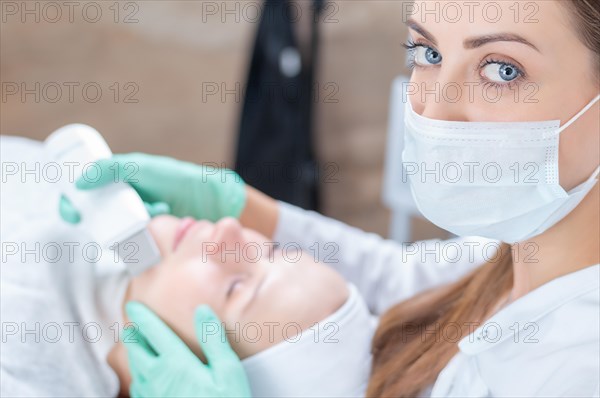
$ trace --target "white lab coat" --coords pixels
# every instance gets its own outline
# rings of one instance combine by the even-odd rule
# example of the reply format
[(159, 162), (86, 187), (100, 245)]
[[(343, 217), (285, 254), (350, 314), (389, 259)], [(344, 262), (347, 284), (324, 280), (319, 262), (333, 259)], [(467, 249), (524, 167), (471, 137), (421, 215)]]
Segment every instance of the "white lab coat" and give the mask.
[[(473, 397), (506, 396), (598, 396), (600, 383), (600, 265), (595, 265), (556, 279), (538, 288), (507, 306), (459, 342), (459, 351), (442, 371), (433, 386), (423, 393), (433, 396)], [(417, 255), (408, 255), (409, 248), (310, 211), (306, 211), (279, 201), (280, 215), (274, 238), (281, 245), (297, 245), (334, 268), (358, 287), (372, 313), (381, 314), (393, 305), (427, 289), (455, 281), (484, 262), (488, 246), (490, 257), (498, 242), (481, 238), (458, 238), (448, 241), (426, 241), (417, 244)], [(436, 245), (440, 255), (435, 258)], [(472, 252), (468, 247), (477, 247)]]

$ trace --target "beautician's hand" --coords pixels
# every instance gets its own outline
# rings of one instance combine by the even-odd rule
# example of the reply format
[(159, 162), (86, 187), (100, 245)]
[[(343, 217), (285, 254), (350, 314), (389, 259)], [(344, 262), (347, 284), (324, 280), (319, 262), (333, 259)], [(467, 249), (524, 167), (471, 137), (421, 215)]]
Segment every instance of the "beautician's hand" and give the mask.
[[(220, 320), (207, 305), (196, 308), (195, 319), (196, 336), (208, 362), (207, 366), (191, 352), (182, 340), (150, 310), (140, 303), (131, 302), (125, 307), (130, 321), (135, 323), (139, 328), (133, 334), (124, 333), (124, 342), (127, 349), (132, 381), (130, 388), (130, 394), (132, 398), (143, 397), (250, 397), (251, 393), (244, 370), (239, 359), (227, 341)], [(212, 332), (202, 334), (203, 329)], [(205, 329), (202, 325), (208, 325)]]
[[(213, 222), (227, 216), (239, 218), (246, 202), (245, 182), (232, 170), (202, 166), (170, 158), (139, 153), (113, 155), (110, 159), (97, 161), (101, 175), (97, 180), (91, 181), (82, 176), (75, 182), (77, 188), (84, 190), (97, 188), (116, 181), (126, 181), (138, 192), (151, 216), (167, 213), (180, 217), (193, 217), (197, 219), (207, 219)], [(81, 216), (67, 198), (62, 196), (59, 209), (61, 216), (65, 221), (75, 224), (79, 222)]]

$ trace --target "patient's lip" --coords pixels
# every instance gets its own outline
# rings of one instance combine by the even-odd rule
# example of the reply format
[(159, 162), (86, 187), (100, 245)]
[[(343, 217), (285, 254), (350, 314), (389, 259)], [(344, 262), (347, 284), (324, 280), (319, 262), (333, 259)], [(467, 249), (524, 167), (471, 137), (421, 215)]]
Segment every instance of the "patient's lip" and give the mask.
[(196, 220), (192, 218), (188, 217), (182, 219), (178, 226), (176, 231), (172, 250), (175, 251), (177, 247), (187, 232), (196, 222)]

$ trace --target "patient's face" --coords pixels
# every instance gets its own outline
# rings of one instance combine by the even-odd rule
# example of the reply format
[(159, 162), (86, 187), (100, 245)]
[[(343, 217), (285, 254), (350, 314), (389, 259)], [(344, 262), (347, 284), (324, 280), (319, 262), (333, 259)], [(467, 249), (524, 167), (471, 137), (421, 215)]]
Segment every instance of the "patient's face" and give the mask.
[(159, 247), (163, 261), (132, 280), (125, 300), (134, 300), (146, 304), (180, 336), (196, 354), (202, 357), (193, 322), (195, 308), (201, 304), (208, 304), (226, 325), (231, 346), (241, 359), (261, 351), (286, 339), (292, 339), (297, 333), (324, 319), (344, 303), (348, 295), (345, 282), (337, 273), (324, 264), (317, 262), (312, 253), (297, 251), (292, 244), (275, 249), (266, 237), (256, 232), (242, 227), (236, 219), (226, 218), (216, 223), (160, 215), (152, 220), (149, 228)]

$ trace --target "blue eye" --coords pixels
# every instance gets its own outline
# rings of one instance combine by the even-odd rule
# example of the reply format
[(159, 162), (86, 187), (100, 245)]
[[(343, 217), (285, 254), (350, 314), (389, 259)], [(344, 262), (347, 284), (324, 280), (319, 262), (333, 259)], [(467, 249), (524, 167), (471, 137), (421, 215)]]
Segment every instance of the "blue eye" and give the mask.
[(441, 53), (433, 48), (423, 44), (416, 43), (409, 41), (408, 43), (402, 45), (408, 50), (409, 56), (409, 65), (414, 66), (424, 66), (437, 65), (441, 63), (442, 59)]
[(441, 62), (442, 58), (440, 53), (433, 49), (428, 47), (425, 52), (425, 58), (429, 63), (433, 64), (437, 64)]
[(419, 45), (415, 48), (414, 59), (415, 64), (420, 66), (435, 65), (441, 63), (442, 57), (440, 53), (431, 47), (427, 47)]
[(509, 82), (513, 81), (521, 76), (522, 72), (515, 66), (511, 64), (501, 62), (497, 62), (493, 61), (486, 64), (483, 69), (483, 75), (492, 82), (501, 83)]

